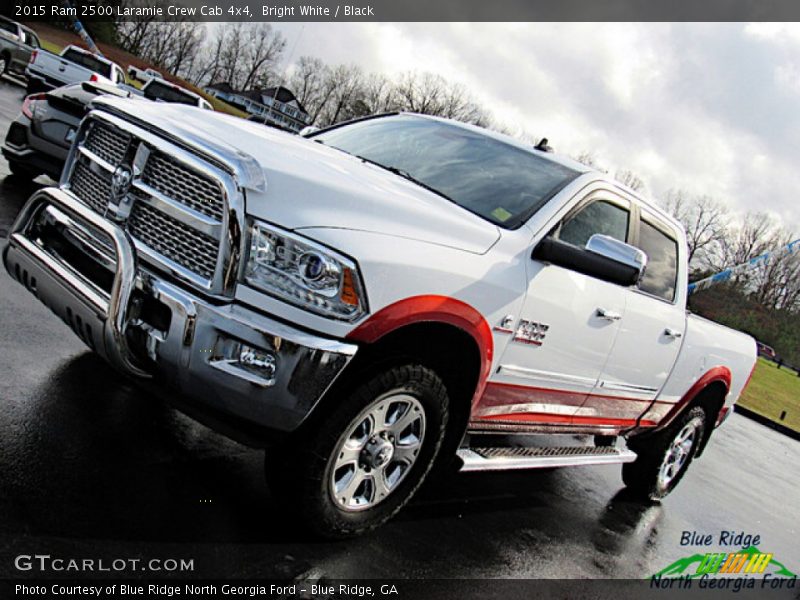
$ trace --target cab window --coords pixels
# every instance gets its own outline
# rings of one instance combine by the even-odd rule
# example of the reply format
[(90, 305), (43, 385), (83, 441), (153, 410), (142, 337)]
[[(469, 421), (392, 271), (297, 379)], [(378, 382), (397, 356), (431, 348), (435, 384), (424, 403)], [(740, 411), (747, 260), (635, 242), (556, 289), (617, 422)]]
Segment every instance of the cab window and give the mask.
[(571, 217), (562, 224), (558, 233), (558, 238), (562, 241), (567, 242), (583, 249), (593, 234), (603, 234), (624, 242), (627, 242), (629, 219), (629, 210), (607, 201), (599, 200), (590, 204)]
[(640, 226), (638, 247), (648, 255), (648, 261), (645, 273), (639, 285), (640, 290), (671, 302), (675, 297), (677, 275), (678, 247), (676, 240), (645, 220), (640, 220)]

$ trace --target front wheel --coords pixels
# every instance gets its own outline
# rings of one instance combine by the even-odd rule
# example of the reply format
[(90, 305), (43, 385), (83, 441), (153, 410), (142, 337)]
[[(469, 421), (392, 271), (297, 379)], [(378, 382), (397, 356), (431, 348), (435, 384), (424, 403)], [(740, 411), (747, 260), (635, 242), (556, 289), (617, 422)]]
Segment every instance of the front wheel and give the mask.
[(388, 520), (408, 502), (422, 483), (437, 455), (444, 436), (448, 414), (448, 396), (444, 385), (435, 372), (421, 365), (405, 365), (385, 370), (338, 398), (334, 409), (283, 447), (268, 454), (265, 464), (267, 478), (272, 492), (300, 517), (301, 522), (316, 534), (332, 538), (355, 535), (376, 527)]
[(675, 488), (686, 472), (697, 451), (704, 434), (706, 425), (706, 413), (702, 407), (697, 406), (680, 415), (675, 421), (662, 431), (639, 440), (633, 439), (627, 445), (639, 455), (634, 462), (623, 465), (622, 475), (624, 483), (633, 493), (645, 499), (656, 501), (666, 496)]

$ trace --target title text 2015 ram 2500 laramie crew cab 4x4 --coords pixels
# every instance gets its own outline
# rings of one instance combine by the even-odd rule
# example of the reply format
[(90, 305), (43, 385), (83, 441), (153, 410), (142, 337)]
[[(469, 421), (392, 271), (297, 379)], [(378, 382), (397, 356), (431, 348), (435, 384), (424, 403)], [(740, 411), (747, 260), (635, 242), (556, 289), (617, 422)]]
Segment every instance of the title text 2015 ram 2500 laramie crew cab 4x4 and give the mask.
[(192, 107), (149, 104), (109, 96), (100, 99), (82, 123), (58, 187), (37, 191), (19, 214), (3, 257), (7, 270), (115, 367), (157, 389), (172, 389), (184, 405), (271, 433), (265, 469), (272, 489), (314, 530), (330, 536), (353, 534), (384, 522), (412, 497), (437, 459), (454, 459), (464, 471), (623, 463), (623, 481), (642, 497), (656, 499), (669, 494), (743, 391), (756, 359), (752, 338), (686, 313), (687, 253), (682, 226), (647, 201), (587, 167), (475, 127), (420, 115), (400, 114), (369, 118), (316, 132), (307, 139)]

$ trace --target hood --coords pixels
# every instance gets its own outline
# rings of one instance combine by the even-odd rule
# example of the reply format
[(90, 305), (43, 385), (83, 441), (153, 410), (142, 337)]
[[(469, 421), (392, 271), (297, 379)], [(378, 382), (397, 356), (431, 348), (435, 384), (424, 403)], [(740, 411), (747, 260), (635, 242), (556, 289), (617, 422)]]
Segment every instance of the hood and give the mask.
[(292, 230), (319, 227), (351, 229), (402, 237), (479, 253), (487, 251), (501, 235), (498, 227), (449, 201), (399, 176), (340, 151), (305, 138), (232, 116), (187, 106), (103, 97), (95, 105), (124, 112), (149, 126), (153, 126), (190, 144), (208, 147), (240, 161), (257, 163), (267, 184), (247, 191), (247, 214)]

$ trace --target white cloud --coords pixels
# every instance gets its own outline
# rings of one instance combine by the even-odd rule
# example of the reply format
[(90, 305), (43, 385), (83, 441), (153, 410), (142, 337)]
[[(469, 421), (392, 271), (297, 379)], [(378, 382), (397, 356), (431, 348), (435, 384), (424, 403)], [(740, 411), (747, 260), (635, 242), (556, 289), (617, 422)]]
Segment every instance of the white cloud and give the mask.
[(281, 24), (290, 46), (298, 42), (292, 59), (311, 53), (331, 63), (356, 63), (366, 70), (394, 75), (407, 70), (431, 71), (466, 85), (500, 122), (538, 136), (547, 136), (558, 151), (573, 154), (589, 150), (612, 169), (630, 168), (644, 178), (657, 196), (673, 186), (711, 195), (730, 204), (733, 210), (769, 210), (796, 227), (800, 222), (795, 190), (800, 189), (800, 110), (800, 24), (628, 24), (578, 23), (570, 24), (418, 23), (330, 24)]

